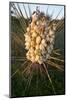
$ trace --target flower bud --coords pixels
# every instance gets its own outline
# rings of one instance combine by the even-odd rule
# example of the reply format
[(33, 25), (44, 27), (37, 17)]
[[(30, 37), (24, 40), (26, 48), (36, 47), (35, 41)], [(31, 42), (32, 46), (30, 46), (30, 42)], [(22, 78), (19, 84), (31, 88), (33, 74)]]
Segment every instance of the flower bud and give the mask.
[(27, 32), (30, 32), (30, 28), (28, 26), (27, 28)]
[(35, 61), (38, 61), (39, 60), (39, 56), (37, 55), (36, 54)]
[(36, 43), (39, 44), (41, 41), (41, 37), (39, 35), (36, 39)]
[(36, 48), (37, 51), (39, 49), (39, 45), (36, 45), (35, 49)]
[(37, 33), (35, 32), (34, 33), (33, 31), (32, 36), (34, 39), (37, 35)]

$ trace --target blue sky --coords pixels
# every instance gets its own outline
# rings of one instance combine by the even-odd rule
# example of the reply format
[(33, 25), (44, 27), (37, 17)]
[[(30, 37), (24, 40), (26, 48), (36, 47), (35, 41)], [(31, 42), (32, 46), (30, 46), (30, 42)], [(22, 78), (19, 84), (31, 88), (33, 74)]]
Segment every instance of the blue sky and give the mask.
[[(59, 12), (60, 12), (60, 10), (61, 10), (61, 12), (60, 15), (58, 16), (58, 19), (62, 18), (62, 17), (64, 17), (64, 6), (59, 6), (59, 5), (46, 5), (45, 3), (43, 6), (42, 4), (29, 4), (31, 11), (33, 13), (33, 11), (35, 11), (37, 6), (38, 6), (40, 11), (43, 11), (45, 14), (48, 7), (48, 12), (50, 16), (52, 14), (53, 11), (55, 12), (53, 13), (53, 17), (52, 17), (53, 19), (56, 18), (56, 16), (58, 15)], [(26, 15), (23, 7), (23, 3), (19, 3), (20, 8), (21, 8), (22, 11), (24, 16), (26, 18)], [(29, 17), (29, 9), (28, 9), (28, 4), (26, 4), (24, 3), (26, 10)], [(16, 3), (15, 4), (16, 5)], [(62, 10), (61, 9), (62, 9)]]

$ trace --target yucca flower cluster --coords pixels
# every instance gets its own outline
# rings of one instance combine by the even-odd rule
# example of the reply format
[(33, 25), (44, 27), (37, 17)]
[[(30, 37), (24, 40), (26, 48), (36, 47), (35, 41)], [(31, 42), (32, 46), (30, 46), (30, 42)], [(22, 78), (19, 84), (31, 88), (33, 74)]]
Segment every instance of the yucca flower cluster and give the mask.
[(53, 47), (55, 35), (54, 32), (55, 34), (55, 25), (51, 24), (50, 26), (49, 24), (49, 20), (44, 16), (45, 15), (41, 16), (41, 12), (39, 12), (35, 11), (32, 15), (32, 20), (30, 24), (28, 25), (27, 30), (27, 31), (24, 36), (25, 36), (25, 44), (26, 48), (28, 51), (26, 54), (27, 59), (33, 62), (33, 63), (36, 62), (40, 64), (41, 64), (48, 59), (50, 55), (52, 50), (53, 50)]

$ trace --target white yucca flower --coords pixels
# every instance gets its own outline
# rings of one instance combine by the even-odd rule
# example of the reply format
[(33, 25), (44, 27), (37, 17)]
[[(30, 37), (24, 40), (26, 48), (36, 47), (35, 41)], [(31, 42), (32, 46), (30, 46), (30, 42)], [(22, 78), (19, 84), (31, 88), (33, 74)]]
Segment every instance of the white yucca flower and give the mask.
[(40, 18), (39, 19), (40, 15), (40, 13), (39, 15), (36, 11), (33, 15), (32, 13), (32, 20), (28, 27), (27, 26), (27, 31), (25, 35), (25, 44), (26, 48), (28, 51), (26, 55), (27, 59), (33, 62), (39, 62), (37, 63), (41, 64), (48, 59), (51, 53), (51, 52), (53, 49), (54, 40), (55, 36), (54, 32), (56, 28), (55, 29), (55, 24), (53, 25), (53, 29), (51, 29), (50, 25), (48, 28), (48, 21), (46, 21), (45, 16), (44, 16)]

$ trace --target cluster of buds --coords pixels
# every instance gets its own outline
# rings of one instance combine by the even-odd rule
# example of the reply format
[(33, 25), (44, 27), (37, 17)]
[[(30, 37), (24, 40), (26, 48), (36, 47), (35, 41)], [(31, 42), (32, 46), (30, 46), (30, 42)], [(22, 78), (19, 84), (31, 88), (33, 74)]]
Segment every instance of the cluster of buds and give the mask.
[(41, 64), (48, 59), (50, 55), (52, 50), (53, 50), (53, 47), (55, 35), (54, 32), (55, 34), (55, 25), (51, 24), (50, 26), (49, 24), (49, 20), (47, 20), (47, 18), (43, 15), (44, 16), (39, 15), (42, 13), (36, 11), (36, 13), (35, 11), (32, 15), (32, 19), (31, 24), (30, 22), (27, 28), (27, 31), (24, 36), (25, 36), (25, 47), (28, 51), (26, 54), (27, 59), (33, 62), (33, 63), (36, 62), (40, 64)]

